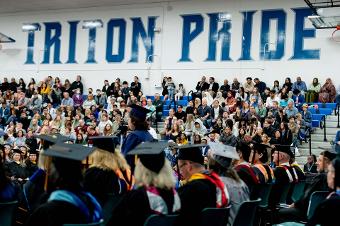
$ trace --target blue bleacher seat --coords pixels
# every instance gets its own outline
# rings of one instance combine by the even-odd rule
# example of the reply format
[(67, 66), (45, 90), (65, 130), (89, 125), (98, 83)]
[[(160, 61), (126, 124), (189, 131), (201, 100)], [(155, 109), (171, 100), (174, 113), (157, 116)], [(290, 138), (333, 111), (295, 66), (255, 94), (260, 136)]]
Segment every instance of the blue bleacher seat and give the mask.
[(337, 104), (335, 103), (326, 103), (325, 106), (326, 104), (326, 108), (332, 108), (330, 109), (335, 110), (337, 106)]
[(147, 99), (151, 99), (153, 102), (155, 98), (154, 96), (147, 96), (146, 95)]
[(189, 101), (189, 96), (183, 96), (183, 100), (185, 100)]
[(329, 108), (319, 108), (318, 111), (314, 108), (310, 108), (309, 111), (313, 114), (320, 114), (331, 115), (333, 111), (333, 109)]
[(320, 108), (319, 110), (320, 114), (331, 115), (333, 110), (332, 108)]
[(160, 100), (164, 100), (164, 96), (160, 96)]
[(163, 110), (163, 116), (165, 117), (169, 116), (169, 110)]
[(188, 101), (186, 100), (180, 100), (176, 103), (179, 105), (187, 106), (188, 105)]
[(320, 127), (320, 121), (318, 120), (312, 120), (312, 126), (313, 128)]
[(312, 114), (312, 120), (315, 120), (322, 121), (324, 116), (326, 115), (324, 114)]

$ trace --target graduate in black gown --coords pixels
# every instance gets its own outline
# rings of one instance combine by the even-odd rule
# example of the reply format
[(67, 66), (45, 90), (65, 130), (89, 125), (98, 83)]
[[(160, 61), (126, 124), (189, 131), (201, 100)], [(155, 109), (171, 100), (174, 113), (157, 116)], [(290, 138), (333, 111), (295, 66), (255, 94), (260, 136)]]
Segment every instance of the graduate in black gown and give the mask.
[(128, 126), (130, 131), (124, 139), (122, 145), (121, 150), (131, 168), (132, 172), (134, 170), (135, 160), (132, 155), (128, 155), (128, 153), (132, 150), (139, 144), (143, 142), (149, 141), (153, 141), (154, 139), (150, 133), (148, 131), (148, 124), (146, 120), (146, 115), (151, 111), (147, 109), (138, 105), (131, 105), (131, 112), (130, 110), (129, 115)]
[(81, 168), (81, 161), (85, 159), (94, 149), (76, 144), (71, 144), (57, 143), (41, 153), (43, 155), (52, 157), (50, 166), (47, 170), (48, 180), (48, 191), (50, 194), (46, 203), (40, 205), (33, 213), (28, 220), (26, 226), (61, 226), (64, 224), (84, 224), (98, 222), (102, 219), (102, 212), (100, 204), (97, 201), (90, 193), (84, 191), (82, 186), (83, 178)]
[(2, 156), (0, 154), (0, 202), (7, 202), (16, 200), (18, 195), (18, 188), (6, 175), (5, 170), (3, 164)]
[(290, 165), (290, 159), (293, 155), (293, 154), (290, 149), (290, 146), (286, 145), (277, 145), (275, 150), (273, 154), (273, 160), (276, 164), (276, 168), (274, 169), (275, 183), (273, 184), (269, 199), (269, 205), (271, 208), (275, 208), (275, 207), (280, 201), (281, 195), (283, 194), (284, 188), (288, 185), (289, 185), (293, 184), (297, 182), (297, 177), (294, 169)]
[(8, 166), (8, 174), (14, 182), (18, 183), (18, 185), (24, 184), (27, 179), (28, 175), (28, 173), (26, 169), (26, 167), (22, 160), (22, 152), (18, 149), (14, 148), (13, 150), (12, 148), (13, 153), (12, 157), (13, 161), (9, 163), (8, 162), (7, 168)]
[(250, 158), (252, 165), (252, 167), (258, 179), (260, 184), (269, 184), (273, 183), (274, 179), (275, 179), (273, 169), (269, 166), (268, 161), (268, 152), (271, 152), (268, 147), (267, 145), (257, 143), (253, 143), (252, 146), (251, 151)]
[(145, 142), (136, 147), (136, 148), (128, 154), (133, 155), (138, 155), (138, 159), (134, 173), (136, 182), (135, 189), (126, 194), (114, 210), (111, 218), (107, 225), (110, 226), (142, 226), (148, 217), (153, 214), (173, 214), (180, 210), (180, 200), (175, 190), (175, 180), (173, 176), (173, 172), (169, 162), (165, 157), (164, 150), (166, 143), (150, 142)]
[(227, 207), (229, 203), (229, 194), (224, 184), (218, 175), (214, 172), (210, 172), (204, 168), (204, 158), (201, 149), (202, 145), (185, 145), (179, 147), (178, 162), (178, 166), (184, 185), (178, 190), (181, 200), (181, 210), (177, 224), (180, 225), (199, 225), (200, 215), (201, 211), (205, 208), (220, 208)]
[(99, 137), (91, 137), (93, 144), (96, 149), (90, 157), (93, 163), (86, 171), (84, 177), (84, 186), (85, 190), (90, 192), (96, 197), (100, 204), (104, 205), (107, 201), (109, 195), (119, 196), (127, 192), (131, 187), (133, 182), (133, 178), (131, 173), (130, 168), (125, 159), (122, 155), (119, 150), (115, 148), (118, 141), (117, 137), (101, 136)]

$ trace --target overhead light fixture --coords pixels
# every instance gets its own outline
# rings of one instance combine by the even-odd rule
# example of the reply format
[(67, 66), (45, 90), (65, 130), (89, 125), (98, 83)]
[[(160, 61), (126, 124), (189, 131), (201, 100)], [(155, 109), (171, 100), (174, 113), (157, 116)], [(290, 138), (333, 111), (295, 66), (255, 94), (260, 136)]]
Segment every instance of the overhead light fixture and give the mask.
[(230, 21), (232, 17), (230, 13), (223, 12), (225, 13), (219, 13), (218, 16), (218, 21), (221, 22)]
[(0, 43), (13, 43), (16, 41), (14, 39), (8, 36), (3, 34), (4, 33), (0, 33)]
[(84, 20), (83, 22), (83, 26), (81, 26), (85, 29), (86, 28), (90, 28), (103, 27), (103, 21), (99, 19), (95, 20)]
[(24, 25), (23, 23), (22, 30), (23, 31), (25, 32), (30, 31), (37, 31), (41, 29), (41, 28), (40, 24), (36, 23), (30, 23), (32, 24), (26, 23)]

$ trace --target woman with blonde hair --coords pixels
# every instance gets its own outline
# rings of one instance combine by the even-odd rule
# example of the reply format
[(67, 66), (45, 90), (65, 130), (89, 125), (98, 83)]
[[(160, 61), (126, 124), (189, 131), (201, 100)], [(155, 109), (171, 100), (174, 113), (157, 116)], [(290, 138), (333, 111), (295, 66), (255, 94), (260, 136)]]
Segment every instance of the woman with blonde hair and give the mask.
[(121, 195), (132, 189), (134, 181), (130, 168), (122, 154), (117, 150), (115, 148), (117, 142), (114, 137), (108, 137), (100, 136), (98, 137), (90, 137), (89, 139), (93, 141), (93, 146), (97, 148), (94, 152), (90, 157), (92, 162), (91, 166), (86, 170), (84, 180), (84, 185), (85, 189), (93, 194), (102, 205), (105, 204), (110, 194), (117, 195)]
[(136, 165), (134, 174), (136, 182), (135, 189), (131, 191), (127, 194), (113, 211), (111, 218), (108, 223), (107, 226), (118, 225), (127, 225), (142, 226), (147, 218), (151, 215), (154, 214), (162, 215), (173, 214), (179, 211), (181, 203), (178, 195), (175, 189), (175, 180), (171, 166), (169, 162), (165, 157), (164, 150), (168, 143), (164, 142), (146, 142), (139, 145), (133, 150), (128, 153), (130, 155), (138, 155), (138, 159)]

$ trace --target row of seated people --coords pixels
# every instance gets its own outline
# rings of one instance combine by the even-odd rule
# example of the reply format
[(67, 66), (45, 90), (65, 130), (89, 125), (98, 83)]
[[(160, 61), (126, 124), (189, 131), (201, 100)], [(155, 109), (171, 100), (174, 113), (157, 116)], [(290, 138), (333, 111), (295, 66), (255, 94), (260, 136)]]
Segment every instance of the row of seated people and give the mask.
[[(21, 205), (29, 210), (29, 216), (26, 225), (61, 225), (65, 223), (86, 223), (97, 221), (103, 217), (108, 225), (142, 225), (150, 214), (179, 214), (175, 224), (182, 225), (197, 225), (199, 221), (199, 215), (205, 207), (224, 208), (231, 205), (229, 222), (231, 226), (242, 202), (256, 197), (256, 186), (262, 184), (273, 183), (269, 199), (269, 207), (275, 210), (278, 203), (284, 186), (304, 180), (303, 172), (291, 161), (292, 153), (289, 147), (280, 145), (272, 152), (260, 144), (247, 145), (241, 141), (235, 148), (218, 143), (209, 143), (205, 161), (203, 149), (206, 145), (191, 145), (175, 146), (176, 165), (172, 167), (166, 157), (165, 142), (149, 142), (143, 143), (131, 151), (130, 155), (138, 155), (133, 178), (129, 166), (119, 150), (114, 148), (115, 140), (111, 137), (93, 138), (93, 144), (96, 149), (90, 158), (90, 167), (86, 171), (83, 178), (80, 160), (84, 159), (92, 152), (93, 148), (75, 144), (67, 144), (54, 140), (55, 145), (45, 147), (39, 157), (42, 162), (52, 156), (52, 166), (44, 164), (46, 168), (41, 167), (35, 175), (22, 187), (25, 198), (21, 198)], [(301, 207), (301, 219), (305, 219), (305, 209), (311, 192), (318, 190), (327, 190), (325, 182), (325, 168), (334, 173), (331, 167), (331, 160), (335, 158), (335, 154), (327, 151), (319, 156), (318, 169), (320, 173), (307, 188), (302, 198), (292, 205), (289, 209), (294, 210)], [(4, 177), (2, 181), (7, 181), (1, 193), (1, 201), (8, 201), (16, 197), (14, 185)], [(113, 209), (105, 217), (102, 212), (112, 193), (116, 197)], [(293, 220), (281, 209), (279, 213), (280, 220), (289, 221)], [(326, 218), (313, 219), (319, 221), (328, 221), (335, 218), (331, 214), (333, 210), (329, 210)], [(276, 167), (272, 168), (268, 166), (268, 159), (271, 152)], [(80, 198), (82, 204), (74, 204), (75, 195)], [(68, 154), (59, 155), (62, 149), (71, 150)], [(46, 174), (49, 184), (45, 184)], [(42, 139), (51, 140), (50, 138), (42, 137)], [(5, 175), (1, 166), (1, 174)], [(329, 187), (334, 189), (334, 185)]]

